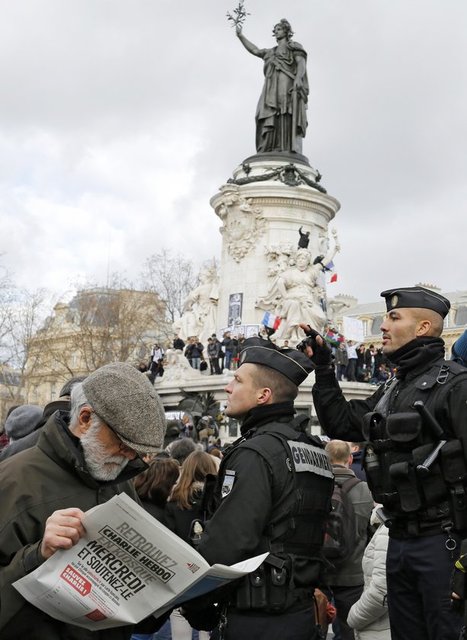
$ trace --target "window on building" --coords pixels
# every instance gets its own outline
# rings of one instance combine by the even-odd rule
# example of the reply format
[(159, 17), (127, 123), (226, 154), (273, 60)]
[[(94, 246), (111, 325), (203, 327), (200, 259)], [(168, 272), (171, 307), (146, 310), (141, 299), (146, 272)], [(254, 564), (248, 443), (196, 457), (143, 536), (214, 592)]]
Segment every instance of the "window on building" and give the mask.
[(382, 322), (383, 324), (384, 316), (378, 316), (373, 319), (371, 326), (371, 335), (377, 335), (380, 333), (380, 329)]
[(467, 306), (459, 306), (456, 312), (455, 319), (455, 325), (458, 326), (462, 326), (467, 325)]

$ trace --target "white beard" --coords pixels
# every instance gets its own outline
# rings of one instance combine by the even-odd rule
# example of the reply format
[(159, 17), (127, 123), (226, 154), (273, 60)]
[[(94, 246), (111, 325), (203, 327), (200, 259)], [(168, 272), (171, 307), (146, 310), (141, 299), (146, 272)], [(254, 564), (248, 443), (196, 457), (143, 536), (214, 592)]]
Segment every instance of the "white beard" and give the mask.
[(99, 441), (98, 436), (100, 425), (92, 424), (88, 431), (81, 436), (80, 440), (87, 468), (91, 476), (95, 479), (101, 481), (110, 481), (116, 479), (128, 463), (129, 459), (121, 455), (108, 455), (105, 446)]

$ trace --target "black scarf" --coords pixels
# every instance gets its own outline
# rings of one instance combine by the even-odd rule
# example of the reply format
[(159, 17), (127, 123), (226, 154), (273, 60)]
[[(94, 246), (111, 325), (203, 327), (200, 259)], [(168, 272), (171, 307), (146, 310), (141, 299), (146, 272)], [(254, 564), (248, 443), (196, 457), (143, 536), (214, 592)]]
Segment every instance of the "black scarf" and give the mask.
[(282, 417), (288, 417), (293, 418), (295, 413), (293, 401), (286, 401), (284, 402), (259, 406), (252, 409), (245, 415), (241, 428), (241, 434), (244, 435), (253, 428), (257, 428), (262, 425)]
[(400, 378), (404, 378), (409, 374), (416, 373), (430, 362), (444, 357), (444, 342), (441, 338), (433, 337), (417, 337), (404, 345), (388, 356), (391, 362), (396, 365), (397, 369), (396, 377)]

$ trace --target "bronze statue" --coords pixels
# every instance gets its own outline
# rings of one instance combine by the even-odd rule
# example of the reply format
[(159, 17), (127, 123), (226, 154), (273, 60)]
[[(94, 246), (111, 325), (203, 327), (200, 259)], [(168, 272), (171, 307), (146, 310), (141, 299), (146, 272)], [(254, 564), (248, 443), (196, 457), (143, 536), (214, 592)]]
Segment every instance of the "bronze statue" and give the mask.
[(303, 228), (304, 227), (300, 226), (299, 231), (299, 235), (298, 248), (308, 248), (309, 243), (310, 239), (310, 231), (303, 232), (302, 230)]
[(291, 152), (302, 153), (302, 141), (305, 136), (307, 125), (306, 111), (309, 89), (306, 68), (307, 55), (302, 45), (292, 40), (293, 32), (290, 24), (285, 18), (273, 27), (273, 33), (278, 45), (269, 49), (260, 49), (246, 38), (242, 32), (242, 21), (235, 23), (236, 33), (245, 48), (253, 55), (263, 58), (265, 81), (256, 112), (256, 149), (258, 153), (267, 152)]

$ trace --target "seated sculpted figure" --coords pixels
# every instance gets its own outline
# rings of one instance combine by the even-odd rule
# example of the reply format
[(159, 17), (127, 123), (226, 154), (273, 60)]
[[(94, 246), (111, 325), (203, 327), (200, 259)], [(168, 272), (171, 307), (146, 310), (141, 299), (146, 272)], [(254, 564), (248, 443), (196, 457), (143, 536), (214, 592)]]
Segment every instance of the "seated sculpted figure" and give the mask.
[(324, 265), (328, 264), (339, 250), (339, 246), (336, 241), (335, 248), (320, 260), (313, 262), (312, 255), (308, 249), (302, 248), (298, 249), (295, 254), (295, 265), (290, 266), (277, 275), (267, 296), (258, 301), (257, 306), (270, 310), (282, 318), (282, 323), (277, 333), (277, 338), (300, 342), (303, 337), (303, 333), (299, 326), (302, 321), (318, 331), (322, 331), (326, 321), (326, 315), (323, 303), (325, 296), (325, 291), (320, 277), (326, 269)]
[(287, 269), (277, 277), (276, 284), (277, 291), (282, 299), (278, 310), (280, 315), (283, 319), (281, 337), (285, 339), (300, 341), (301, 335), (299, 326), (302, 321), (321, 332), (326, 320), (326, 316), (321, 304), (319, 293), (318, 279), (323, 270), (322, 263), (312, 264), (311, 253), (306, 249), (301, 248), (297, 251), (295, 260), (296, 265)]

